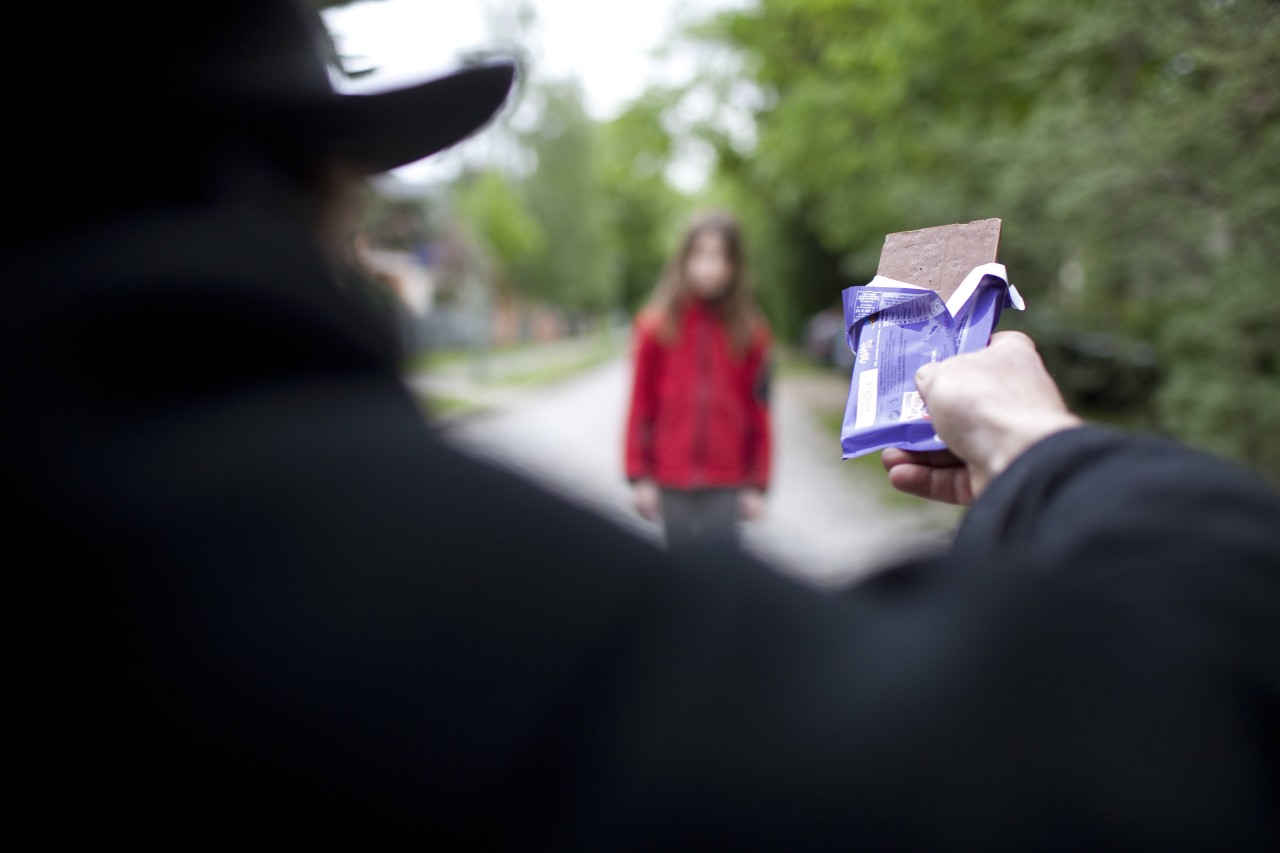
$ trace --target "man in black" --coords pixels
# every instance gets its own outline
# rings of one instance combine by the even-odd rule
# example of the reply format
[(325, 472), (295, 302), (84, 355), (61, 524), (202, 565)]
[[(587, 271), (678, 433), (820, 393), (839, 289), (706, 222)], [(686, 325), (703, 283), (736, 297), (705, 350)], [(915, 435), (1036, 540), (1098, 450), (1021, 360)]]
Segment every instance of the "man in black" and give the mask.
[[(166, 74), (148, 94), (40, 119), (26, 113), (24, 152), (46, 166), (59, 159), (40, 145), (118, 107), (134, 124), (102, 144), (112, 158), (50, 214), (29, 217), (3, 256), (3, 448), (9, 552), (22, 558), (15, 585), (18, 825), (52, 838), (407, 844), (457, 837), (473, 847), (879, 849), (1275, 849), (1280, 831), (1280, 499), (1250, 475), (1175, 445), (1086, 426), (1068, 412), (1025, 336), (998, 335), (988, 350), (939, 364), (918, 380), (950, 455), (885, 455), (892, 483), (914, 494), (973, 503), (949, 555), (888, 569), (837, 598), (800, 587), (739, 554), (702, 552), (697, 572), (588, 513), (440, 443), (400, 383), (383, 327), (332, 280), (323, 223), (345, 174), (386, 168), (451, 143), (487, 120), (511, 81), (509, 68), (480, 69), (425, 90), (436, 121), (388, 122), (386, 99), (333, 120), (337, 102), (317, 89), (260, 88), (262, 62), (289, 54), (280, 71), (318, 68), (291, 32), (317, 25), (286, 0), (224, 0), (161, 49)], [(87, 76), (106, 52), (137, 58), (138, 35), (99, 9), (72, 64)]]

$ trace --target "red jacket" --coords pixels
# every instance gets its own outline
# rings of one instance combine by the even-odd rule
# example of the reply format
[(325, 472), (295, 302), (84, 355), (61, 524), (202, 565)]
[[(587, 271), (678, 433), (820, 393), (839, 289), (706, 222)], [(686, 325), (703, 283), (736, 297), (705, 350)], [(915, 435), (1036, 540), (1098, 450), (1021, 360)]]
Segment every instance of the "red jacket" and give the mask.
[(679, 331), (670, 345), (658, 340), (658, 317), (644, 312), (636, 319), (633, 344), (634, 381), (626, 434), (626, 473), (629, 480), (650, 479), (665, 487), (683, 489), (745, 485), (763, 490), (768, 486), (771, 442), (768, 403), (770, 333), (762, 321), (747, 352), (735, 353), (725, 329), (713, 309), (693, 300), (683, 309)]

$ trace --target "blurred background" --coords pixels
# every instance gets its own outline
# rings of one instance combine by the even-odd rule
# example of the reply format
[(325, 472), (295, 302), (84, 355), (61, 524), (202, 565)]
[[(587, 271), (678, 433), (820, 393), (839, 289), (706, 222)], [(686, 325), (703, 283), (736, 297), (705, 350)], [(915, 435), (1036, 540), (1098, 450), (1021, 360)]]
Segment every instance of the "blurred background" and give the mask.
[[(440, 419), (458, 423), (458, 435), (513, 454), (545, 432), (571, 435), (568, 448), (521, 462), (589, 481), (588, 468), (606, 468), (593, 500), (621, 506), (621, 409), (625, 404), (627, 323), (652, 290), (685, 216), (701, 206), (726, 207), (743, 218), (754, 286), (781, 345), (779, 419), (801, 423), (819, 458), (814, 470), (846, 468), (862, 503), (797, 506), (794, 515), (855, 515), (883, 533), (876, 547), (833, 541), (830, 554), (779, 557), (795, 563), (868, 566), (904, 541), (905, 531), (944, 531), (955, 519), (884, 496), (875, 463), (839, 463), (838, 432), (849, 375), (839, 292), (872, 278), (886, 233), (990, 217), (1004, 220), (1001, 256), (1029, 309), (1001, 322), (1031, 333), (1073, 408), (1098, 421), (1163, 433), (1247, 464), (1280, 484), (1280, 32), (1280, 2), (1251, 0), (718, 0), (633, 4), (522, 0), (446, 4), (427, 0), (320, 1), (351, 91), (393, 84), (398, 76), (509, 54), (525, 69), (514, 102), (485, 134), (441, 157), (394, 173), (372, 186), (361, 240), (368, 265), (392, 295), (408, 353), (406, 372)], [(800, 478), (795, 447), (779, 449), (780, 480), (772, 517), (790, 514), (783, 496), (837, 487)], [(587, 418), (580, 410), (543, 423), (532, 414), (575, 385), (587, 388), (584, 406), (612, 417), (575, 432)], [(776, 541), (818, 536), (788, 528)]]

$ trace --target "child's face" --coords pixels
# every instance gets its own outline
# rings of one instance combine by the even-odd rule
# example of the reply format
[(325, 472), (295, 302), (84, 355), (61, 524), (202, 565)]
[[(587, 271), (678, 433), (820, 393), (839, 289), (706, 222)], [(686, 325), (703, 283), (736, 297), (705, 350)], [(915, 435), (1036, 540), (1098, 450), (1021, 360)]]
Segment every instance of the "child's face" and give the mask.
[(724, 236), (714, 231), (703, 231), (695, 237), (685, 264), (685, 279), (692, 296), (706, 300), (716, 299), (725, 293), (732, 279), (733, 271), (727, 243)]

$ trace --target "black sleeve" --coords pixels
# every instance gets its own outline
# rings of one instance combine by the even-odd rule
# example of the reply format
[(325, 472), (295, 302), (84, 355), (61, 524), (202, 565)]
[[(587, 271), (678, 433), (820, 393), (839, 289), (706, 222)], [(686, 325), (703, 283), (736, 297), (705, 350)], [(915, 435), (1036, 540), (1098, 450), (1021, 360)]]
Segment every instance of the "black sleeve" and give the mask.
[(1274, 671), (1280, 651), (1275, 614), (1280, 613), (1280, 497), (1267, 484), (1242, 469), (1159, 438), (1128, 436), (1106, 429), (1090, 427), (1060, 433), (1034, 447), (1003, 474), (966, 517), (953, 547), (958, 558), (997, 560), (1089, 590), (1093, 594), (1175, 621), (1183, 634), (1209, 644), (1229, 640), (1237, 664), (1255, 672)]
[(1088, 429), (1057, 436), (1026, 455), (973, 511), (950, 558), (888, 569), (836, 601), (817, 598), (749, 566), (708, 559), (693, 576), (665, 577), (649, 608), (641, 608), (612, 664), (614, 693), (595, 779), (575, 827), (668, 844), (695, 839), (695, 846), (860, 846), (872, 849), (1272, 849), (1280, 835), (1280, 511), (1271, 490), (1230, 466), (1171, 444)]

